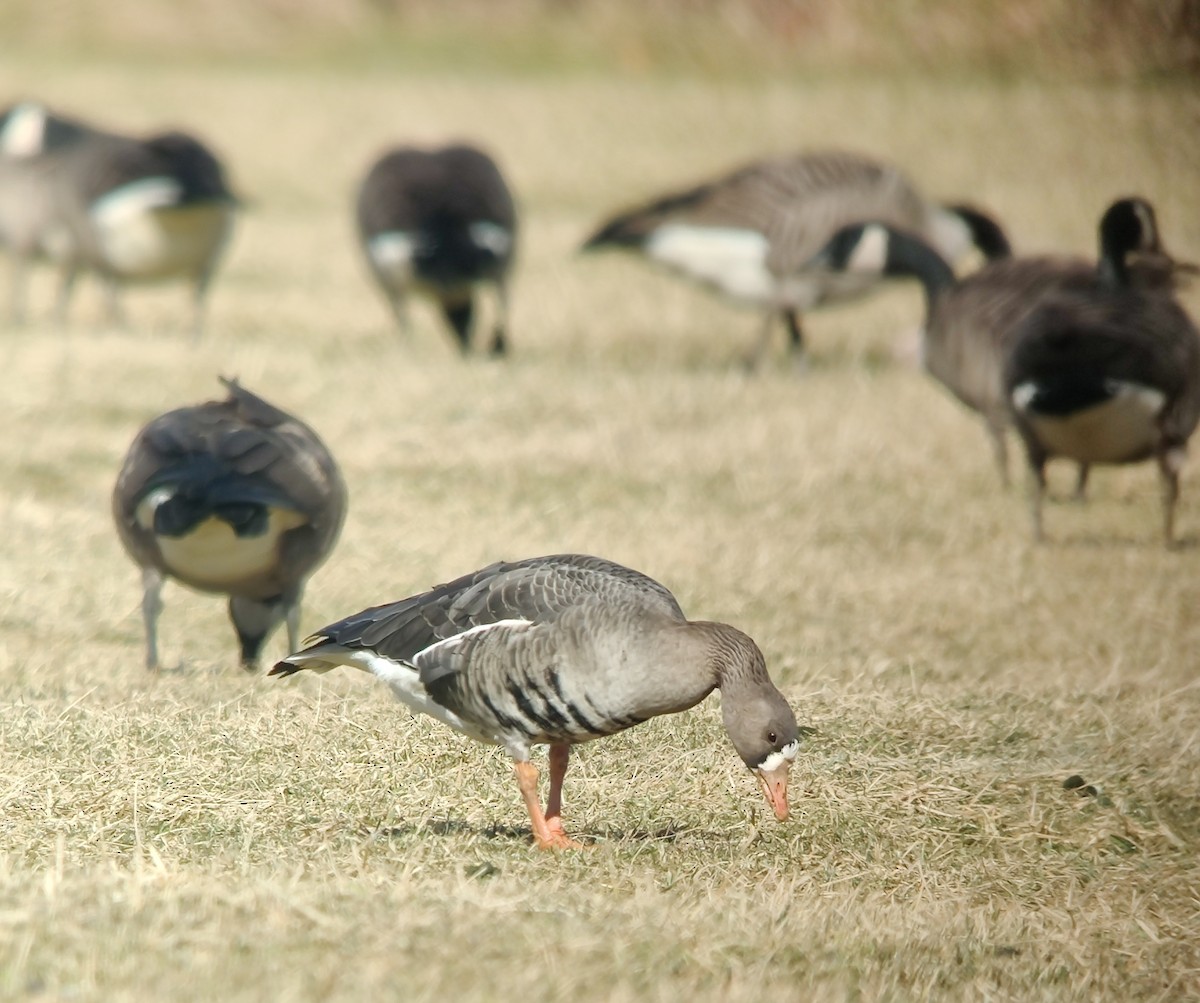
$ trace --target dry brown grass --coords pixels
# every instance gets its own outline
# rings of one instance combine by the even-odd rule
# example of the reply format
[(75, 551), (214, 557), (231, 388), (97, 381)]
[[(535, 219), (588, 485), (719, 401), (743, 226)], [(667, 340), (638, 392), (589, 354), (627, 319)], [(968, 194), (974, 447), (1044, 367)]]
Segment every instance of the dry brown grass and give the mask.
[[(1200, 692), (1197, 688), (1200, 487), (1185, 480), (1179, 553), (1160, 548), (1156, 481), (1150, 467), (1099, 472), (1087, 507), (1057, 504), (1047, 514), (1050, 545), (1032, 548), (1021, 495), (997, 490), (982, 429), (924, 377), (892, 359), (894, 339), (919, 321), (920, 297), (910, 288), (812, 319), (813, 365), (802, 377), (777, 364), (752, 381), (734, 367), (758, 321), (620, 258), (577, 259), (572, 247), (611, 206), (768, 150), (836, 145), (868, 149), (906, 164), (930, 192), (992, 205), (1023, 248), (1092, 248), (1095, 217), (1111, 196), (1137, 190), (1154, 199), (1175, 251), (1200, 258), (1195, 166), (1173, 142), (1177, 104), (1169, 91), (852, 80), (714, 87), (694, 80), (514, 79), (276, 69), (44, 64), (17, 60), (0, 65), (0, 91), (33, 93), (119, 127), (185, 122), (211, 138), (252, 203), (215, 292), (210, 337), (189, 348), (179, 289), (130, 293), (131, 332), (95, 329), (99, 297), (84, 296), (71, 331), (40, 325), (0, 332), (8, 432), (0, 443), (5, 546), (0, 553), (0, 997), (67, 1000), (434, 999), (1182, 999), (1200, 994)], [(340, 457), (353, 497), (342, 545), (309, 587), (307, 627), (497, 559), (570, 549), (597, 552), (645, 570), (674, 588), (690, 614), (733, 621), (757, 638), (804, 722), (816, 728), (797, 769), (794, 819), (776, 825), (724, 739), (714, 703), (583, 749), (568, 780), (568, 821), (594, 848), (569, 855), (536, 855), (504, 757), (410, 716), (364, 676), (270, 680), (239, 676), (221, 602), (171, 589), (161, 635), (170, 672), (152, 680), (143, 673), (136, 575), (111, 530), (106, 500), (122, 454), (139, 425), (159, 410), (215, 394), (223, 371), (307, 418)], [(511, 363), (461, 362), (427, 311), (408, 345), (391, 330), (350, 244), (349, 191), (368, 158), (390, 138), (476, 136), (494, 149), (521, 196), (525, 222)], [(1062, 791), (1073, 772), (1102, 787), (1099, 799)]]
[(0, 50), (60, 57), (101, 55), (152, 60), (258, 58), (302, 63), (315, 58), (407, 68), (497, 69), (537, 74), (589, 69), (636, 74), (697, 71), (735, 78), (840, 72), (849, 68), (873, 72), (1033, 74), (1056, 79), (1146, 79), (1194, 77), (1200, 72), (1200, 0), (971, 0), (912, 0), (884, 5), (871, 0), (376, 0), (193, 0), (185, 5), (134, 0), (76, 0), (47, 7), (45, 0), (8, 0), (0, 10)]

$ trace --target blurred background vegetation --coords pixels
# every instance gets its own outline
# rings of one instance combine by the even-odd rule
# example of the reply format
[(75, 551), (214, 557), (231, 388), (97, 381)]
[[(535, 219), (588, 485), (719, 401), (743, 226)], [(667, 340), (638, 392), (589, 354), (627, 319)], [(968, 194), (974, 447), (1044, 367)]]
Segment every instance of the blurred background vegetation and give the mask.
[(0, 54), (69, 59), (87, 57), (307, 60), (317, 58), (420, 72), (450, 66), (465, 71), (657, 73), (695, 73), (732, 78), (833, 72), (979, 74), (1061, 80), (1200, 83), (1200, 0), (310, 0), (29, 0), (6, 0), (0, 7)]

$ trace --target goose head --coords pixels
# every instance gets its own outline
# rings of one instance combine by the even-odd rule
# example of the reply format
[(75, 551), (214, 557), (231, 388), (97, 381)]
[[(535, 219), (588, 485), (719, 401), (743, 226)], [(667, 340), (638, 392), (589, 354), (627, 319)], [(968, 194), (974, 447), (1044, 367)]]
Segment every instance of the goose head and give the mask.
[(736, 751), (757, 779), (767, 801), (780, 821), (787, 819), (789, 811), (787, 790), (789, 770), (799, 751), (799, 730), (792, 710), (780, 693), (776, 691), (746, 702), (723, 698), (722, 711), (725, 728)]
[(755, 776), (768, 803), (780, 821), (788, 817), (788, 774), (799, 750), (799, 729), (791, 706), (769, 678), (761, 651), (751, 639), (732, 628), (723, 631), (719, 686), (722, 697), (722, 718), (725, 729), (737, 753)]
[(1140, 253), (1162, 253), (1156, 215), (1152, 205), (1144, 199), (1137, 197), (1125, 197), (1112, 203), (1102, 217), (1099, 226), (1100, 257), (1099, 266), (1101, 276), (1111, 284), (1124, 286), (1128, 283), (1128, 257)]

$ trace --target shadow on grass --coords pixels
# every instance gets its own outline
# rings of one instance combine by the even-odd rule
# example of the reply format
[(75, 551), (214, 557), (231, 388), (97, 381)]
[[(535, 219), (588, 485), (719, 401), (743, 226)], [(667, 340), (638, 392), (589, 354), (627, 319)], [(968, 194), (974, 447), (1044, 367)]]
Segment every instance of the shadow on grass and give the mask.
[[(512, 826), (501, 823), (478, 825), (459, 819), (422, 820), (424, 821), (377, 827), (366, 832), (369, 841), (410, 838), (425, 835), (462, 837), (466, 836), (501, 842), (515, 842), (532, 843), (532, 829), (526, 826)], [(662, 842), (676, 842), (686, 838), (698, 838), (704, 840), (725, 840), (728, 836), (714, 831), (668, 824), (654, 829), (638, 828), (610, 828), (598, 831), (588, 832), (568, 827), (569, 835), (590, 847), (604, 844)]]
[(1127, 550), (1148, 548), (1167, 549), (1172, 553), (1192, 551), (1200, 549), (1200, 536), (1177, 537), (1169, 548), (1165, 548), (1161, 535), (1138, 535), (1086, 533), (1065, 535), (1057, 537), (1048, 533), (1042, 547), (1084, 550)]

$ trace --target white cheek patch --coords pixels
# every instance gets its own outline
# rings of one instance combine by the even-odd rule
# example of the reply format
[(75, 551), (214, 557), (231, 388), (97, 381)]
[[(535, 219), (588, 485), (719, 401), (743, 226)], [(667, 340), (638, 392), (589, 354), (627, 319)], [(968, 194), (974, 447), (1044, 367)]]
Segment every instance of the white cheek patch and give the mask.
[(45, 140), (46, 110), (40, 105), (25, 103), (14, 108), (8, 116), (8, 121), (0, 133), (0, 153), (14, 157), (30, 157), (42, 152)]
[(711, 285), (733, 297), (767, 303), (774, 295), (777, 279), (768, 271), (766, 263), (769, 247), (767, 237), (758, 231), (723, 227), (706, 227), (671, 224), (658, 228), (645, 243), (646, 255), (653, 260), (687, 275), (697, 281)]
[(928, 234), (930, 242), (943, 258), (951, 262), (957, 261), (965, 256), (973, 245), (971, 230), (963, 218), (956, 213), (939, 207), (934, 212), (928, 226)]
[(1134, 200), (1133, 209), (1141, 229), (1139, 236), (1138, 246), (1139, 250), (1152, 250), (1157, 246), (1158, 240), (1157, 228), (1150, 212), (1145, 204), (1139, 200)]
[(764, 772), (772, 772), (782, 767), (785, 763), (789, 764), (795, 760), (799, 749), (799, 741), (795, 740), (778, 751), (772, 753), (754, 770)]
[(847, 261), (846, 271), (871, 274), (882, 274), (886, 267), (889, 238), (885, 228), (878, 225), (869, 225), (864, 228), (860, 238)]

